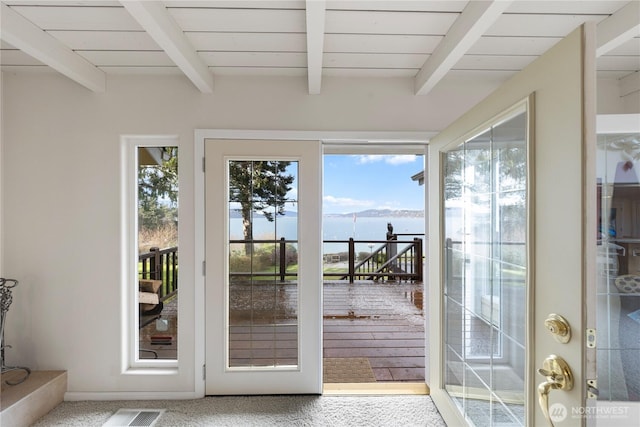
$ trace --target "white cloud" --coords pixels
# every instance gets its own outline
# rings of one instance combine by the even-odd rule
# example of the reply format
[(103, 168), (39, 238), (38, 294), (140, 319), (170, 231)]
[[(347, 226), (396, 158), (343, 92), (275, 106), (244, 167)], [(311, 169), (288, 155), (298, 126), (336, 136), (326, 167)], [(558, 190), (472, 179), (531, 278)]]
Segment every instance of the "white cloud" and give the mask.
[(362, 156), (357, 156), (358, 158), (358, 163), (362, 164), (371, 163), (382, 161), (385, 156), (381, 155), (360, 155)]
[(417, 156), (413, 155), (396, 155), (394, 156), (389, 156), (385, 159), (386, 163), (390, 164), (395, 165), (410, 163), (414, 162), (415, 161)]
[(415, 161), (417, 157), (416, 155), (363, 155), (358, 157), (358, 163), (362, 164), (380, 162), (384, 162), (391, 165), (398, 165), (402, 164), (411, 163)]
[(342, 198), (328, 195), (323, 197), (324, 203), (335, 206), (360, 207), (370, 207), (374, 205), (374, 202), (370, 200), (360, 200), (349, 198)]

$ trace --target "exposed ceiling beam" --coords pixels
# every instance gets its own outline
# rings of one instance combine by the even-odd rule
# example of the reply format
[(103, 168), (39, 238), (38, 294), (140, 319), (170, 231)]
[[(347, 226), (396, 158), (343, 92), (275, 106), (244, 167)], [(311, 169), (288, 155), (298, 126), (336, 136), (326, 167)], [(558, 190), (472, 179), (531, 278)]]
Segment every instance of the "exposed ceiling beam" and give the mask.
[(321, 90), (323, 51), (325, 24), (325, 20), (326, 0), (306, 0), (306, 24), (307, 46), (308, 87), (309, 94), (319, 94)]
[(105, 92), (106, 78), (105, 73), (28, 20), (5, 4), (0, 3), (1, 24), (0, 29), (0, 38), (16, 48), (24, 52), (78, 83), (95, 92)]
[(635, 92), (640, 92), (640, 70), (635, 72), (620, 79), (620, 86), (619, 84), (620, 92), (620, 96), (623, 97)]
[(162, 2), (131, 0), (122, 0), (121, 3), (181, 70), (202, 93), (213, 93), (213, 76), (207, 67), (175, 21), (170, 15)]
[(612, 50), (632, 38), (636, 36), (640, 35), (640, 2), (636, 1), (632, 1), (625, 6), (597, 25), (597, 41), (596, 56), (600, 56)]
[(451, 27), (445, 36), (424, 64), (414, 79), (414, 87), (416, 95), (424, 95), (430, 92), (438, 83), (510, 5), (511, 1), (494, 0), (496, 1), (470, 1)]

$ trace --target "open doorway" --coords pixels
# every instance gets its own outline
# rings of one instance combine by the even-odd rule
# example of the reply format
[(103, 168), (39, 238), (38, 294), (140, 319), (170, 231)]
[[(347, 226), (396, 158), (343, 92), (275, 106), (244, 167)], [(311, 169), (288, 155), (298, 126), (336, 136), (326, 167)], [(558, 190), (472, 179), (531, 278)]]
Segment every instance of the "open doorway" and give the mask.
[(323, 166), (323, 384), (364, 383), (418, 383), (425, 385), (425, 324), (423, 300), (424, 282), (424, 238), (425, 234), (424, 205), (424, 188), (420, 186), (424, 164), (423, 156), (412, 154), (324, 154)]

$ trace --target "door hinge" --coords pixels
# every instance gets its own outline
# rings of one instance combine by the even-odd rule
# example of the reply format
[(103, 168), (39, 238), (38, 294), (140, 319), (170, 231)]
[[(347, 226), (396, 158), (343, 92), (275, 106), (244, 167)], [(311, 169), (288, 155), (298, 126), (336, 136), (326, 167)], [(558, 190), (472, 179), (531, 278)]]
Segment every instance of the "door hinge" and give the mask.
[(206, 379), (206, 364), (203, 365), (202, 373), (203, 381), (207, 380)]
[(587, 348), (596, 348), (596, 330), (594, 329), (589, 328), (587, 329), (586, 330), (586, 344)]
[(205, 276), (206, 276), (206, 261), (203, 261), (202, 264), (202, 275)]
[(202, 168), (203, 174), (206, 170), (206, 160), (204, 156), (202, 159)]
[(599, 393), (599, 391), (597, 387), (597, 380), (595, 379), (588, 379), (587, 382), (587, 398), (594, 399), (598, 397)]

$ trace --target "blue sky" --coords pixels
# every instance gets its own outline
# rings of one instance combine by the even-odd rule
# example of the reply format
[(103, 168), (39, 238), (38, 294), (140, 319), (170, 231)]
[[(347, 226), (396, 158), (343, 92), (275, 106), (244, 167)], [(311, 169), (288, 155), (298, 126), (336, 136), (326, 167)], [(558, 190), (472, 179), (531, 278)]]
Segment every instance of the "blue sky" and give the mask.
[(324, 182), (323, 213), (344, 213), (357, 212), (369, 209), (406, 209), (423, 210), (424, 188), (416, 182), (411, 180), (411, 176), (423, 170), (423, 157), (411, 155), (324, 155)]

